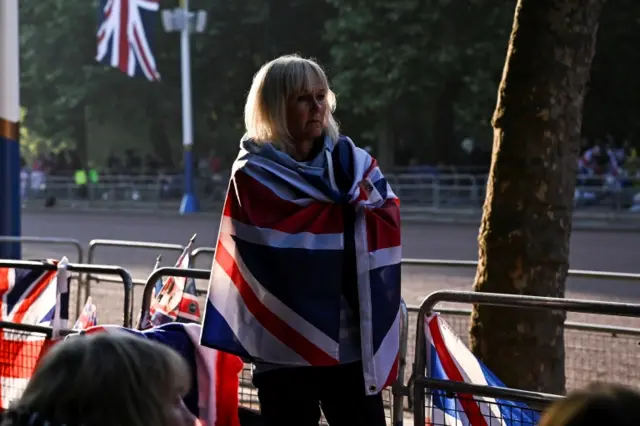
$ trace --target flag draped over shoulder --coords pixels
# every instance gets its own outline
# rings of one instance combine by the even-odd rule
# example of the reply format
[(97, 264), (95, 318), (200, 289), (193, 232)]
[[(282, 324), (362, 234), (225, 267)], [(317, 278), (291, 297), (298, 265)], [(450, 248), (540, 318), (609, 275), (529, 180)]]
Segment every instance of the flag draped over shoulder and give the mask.
[[(523, 403), (487, 397), (482, 397), (433, 389), (428, 397), (431, 401), (426, 401), (429, 408), (427, 425), (510, 426), (535, 426), (539, 420), (539, 414)], [(484, 364), (477, 359), (441, 317), (436, 314), (425, 319), (425, 325), (428, 378), (447, 380), (485, 386), (506, 387)]]
[[(234, 165), (221, 221), (203, 323), (202, 344), (258, 361), (289, 365), (328, 366), (339, 364), (339, 348), (341, 293), (352, 290), (359, 306), (354, 307), (359, 318), (361, 347), (366, 393), (376, 394), (396, 378), (400, 327), (400, 268), (401, 254), (399, 201), (383, 176), (374, 158), (342, 136), (332, 149), (325, 148), (327, 168), (300, 167), (292, 168), (271, 159), (242, 149)], [(343, 282), (343, 268), (355, 259), (354, 282)], [(353, 249), (354, 259), (346, 259), (346, 245)]]
[(91, 327), (86, 330), (86, 334), (104, 332), (125, 331), (167, 345), (182, 355), (191, 369), (193, 379), (192, 389), (183, 397), (186, 407), (207, 426), (240, 426), (238, 415), (238, 400), (239, 376), (244, 363), (236, 356), (200, 346), (198, 341), (201, 331), (201, 326), (197, 324), (168, 323), (164, 325), (141, 331), (111, 325)]
[[(14, 268), (0, 268), (0, 320), (9, 323), (45, 326), (51, 326), (57, 313), (60, 326), (65, 327), (68, 316), (68, 293), (65, 282), (61, 287), (66, 290), (62, 293), (58, 284), (58, 274), (56, 270), (42, 271)], [(54, 342), (44, 334), (40, 333), (19, 331), (11, 328), (0, 327), (0, 409), (6, 409), (11, 401), (20, 397), (39, 360)]]

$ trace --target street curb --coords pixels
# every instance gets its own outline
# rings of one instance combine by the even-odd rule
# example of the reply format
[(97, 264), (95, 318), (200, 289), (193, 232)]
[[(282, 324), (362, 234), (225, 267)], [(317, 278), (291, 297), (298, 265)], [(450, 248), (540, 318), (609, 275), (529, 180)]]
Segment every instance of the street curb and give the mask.
[[(180, 220), (188, 220), (194, 218), (209, 218), (217, 221), (220, 217), (219, 213), (209, 212), (201, 212), (182, 216), (178, 210), (159, 209), (154, 211), (139, 209), (126, 209), (80, 208), (58, 207), (53, 208), (35, 207), (25, 207), (22, 212), (33, 214), (62, 215), (79, 214), (85, 215), (118, 216), (124, 215), (147, 216), (174, 218)], [(469, 214), (455, 214), (451, 212), (445, 212), (437, 214), (432, 212), (424, 213), (418, 217), (415, 212), (408, 212), (403, 214), (402, 221), (406, 223), (417, 224), (435, 224), (480, 227), (480, 217), (473, 217)], [(573, 224), (573, 230), (581, 230), (611, 232), (640, 232), (640, 220), (636, 223), (612, 223), (610, 219), (583, 218), (575, 217)]]

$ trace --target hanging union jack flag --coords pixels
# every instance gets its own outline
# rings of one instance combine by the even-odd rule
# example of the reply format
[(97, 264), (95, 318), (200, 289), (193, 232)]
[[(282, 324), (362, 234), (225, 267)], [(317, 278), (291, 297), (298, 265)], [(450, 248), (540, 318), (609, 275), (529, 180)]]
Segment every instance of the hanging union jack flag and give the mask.
[(159, 5), (158, 0), (100, 0), (100, 18), (97, 36), (97, 53), (96, 60), (100, 63), (119, 69), (131, 77), (142, 76), (153, 82), (160, 79), (152, 49), (153, 32), (156, 22)]

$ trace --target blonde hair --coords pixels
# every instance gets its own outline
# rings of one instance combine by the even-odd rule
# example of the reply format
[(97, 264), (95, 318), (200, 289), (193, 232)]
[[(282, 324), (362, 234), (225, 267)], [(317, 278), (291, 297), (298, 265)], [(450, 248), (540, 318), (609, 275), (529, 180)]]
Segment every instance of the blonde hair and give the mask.
[(246, 136), (259, 143), (271, 142), (280, 148), (291, 148), (292, 138), (287, 128), (286, 110), (288, 100), (299, 94), (312, 91), (314, 86), (320, 84), (326, 91), (326, 100), (327, 104), (324, 133), (335, 143), (339, 136), (339, 127), (333, 115), (336, 105), (335, 93), (331, 91), (326, 75), (320, 66), (313, 60), (302, 58), (297, 55), (285, 55), (268, 62), (256, 73), (246, 100), (244, 115), (246, 130)]
[(640, 394), (634, 390), (620, 385), (600, 384), (595, 383), (587, 388), (570, 393), (567, 397), (552, 404), (544, 413), (538, 426), (582, 426), (608, 424), (619, 426), (634, 426), (640, 423)]
[(167, 346), (123, 332), (107, 332), (71, 338), (54, 346), (43, 358), (20, 399), (10, 406), (10, 410), (16, 412), (36, 413), (49, 422), (60, 425), (109, 426), (173, 426), (167, 412), (167, 405), (189, 390), (191, 376), (185, 360), (176, 352)]

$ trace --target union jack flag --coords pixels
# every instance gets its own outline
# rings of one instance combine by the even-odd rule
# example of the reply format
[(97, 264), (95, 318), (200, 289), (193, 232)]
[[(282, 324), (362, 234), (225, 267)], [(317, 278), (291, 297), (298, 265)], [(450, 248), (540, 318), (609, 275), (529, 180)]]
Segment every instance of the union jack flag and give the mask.
[[(471, 426), (536, 426), (540, 419), (539, 413), (525, 404), (498, 398), (475, 396), (465, 393), (454, 393), (442, 390), (432, 389), (426, 404), (430, 409), (427, 415), (426, 426), (456, 426), (460, 425)], [(428, 377), (433, 379), (504, 388), (505, 386), (482, 362), (478, 360), (453, 331), (443, 318), (436, 314), (425, 318), (425, 329)]]
[[(164, 284), (159, 279), (154, 290), (154, 297), (150, 309), (150, 317), (149, 322), (144, 324), (143, 329), (153, 326), (158, 326), (170, 322), (199, 323), (201, 319), (201, 314), (200, 305), (197, 299), (195, 280), (178, 277), (169, 277)], [(176, 265), (177, 268), (188, 269), (190, 265), (189, 251), (192, 243), (189, 243), (179, 258)]]
[[(243, 141), (238, 158), (235, 162), (221, 221), (204, 316), (201, 344), (259, 362), (307, 366), (329, 366), (340, 364), (341, 328), (341, 295), (349, 295), (358, 309), (363, 372), (367, 394), (377, 393), (397, 379), (401, 313), (400, 279), (401, 243), (399, 201), (372, 157), (346, 137), (341, 137), (336, 144), (325, 142), (325, 150), (318, 158), (326, 157), (324, 168), (299, 164), (295, 169), (253, 148), (251, 141)], [(353, 262), (352, 267), (344, 260), (348, 252)], [(347, 273), (354, 281), (344, 278)]]
[[(6, 323), (0, 327), (0, 409), (6, 409), (11, 401), (21, 395), (39, 359), (54, 342), (42, 334), (12, 330), (9, 323), (50, 326), (54, 318), (58, 294), (57, 271), (48, 271), (44, 272), (13, 268), (0, 268), (0, 320)], [(60, 316), (65, 322), (68, 318), (68, 293), (61, 293), (60, 298)]]
[(97, 325), (97, 310), (96, 305), (92, 303), (92, 298), (89, 296), (82, 311), (73, 327), (74, 330), (83, 330)]
[(142, 76), (153, 82), (160, 79), (152, 49), (153, 31), (159, 6), (158, 0), (100, 0), (100, 22), (97, 34), (97, 53), (96, 60), (100, 63), (119, 69), (131, 77)]

